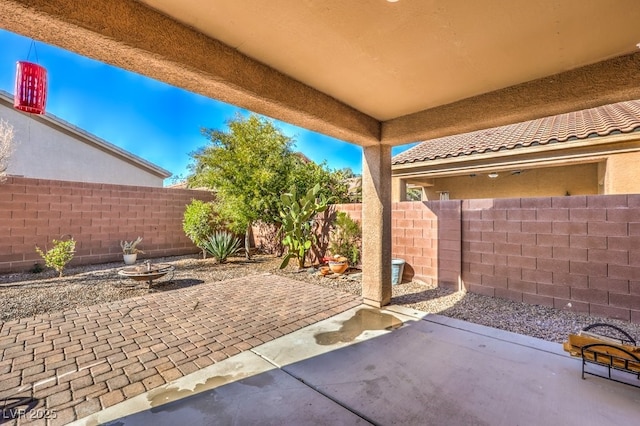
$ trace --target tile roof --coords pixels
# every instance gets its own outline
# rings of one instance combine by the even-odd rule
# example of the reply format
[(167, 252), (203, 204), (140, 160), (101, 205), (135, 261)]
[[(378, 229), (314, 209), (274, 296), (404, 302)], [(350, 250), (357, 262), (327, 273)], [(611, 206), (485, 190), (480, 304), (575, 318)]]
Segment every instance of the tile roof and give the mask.
[(498, 151), (586, 139), (599, 136), (640, 131), (640, 100), (633, 100), (594, 108), (520, 123), (424, 141), (418, 145), (393, 157), (392, 164), (402, 164), (494, 152)]

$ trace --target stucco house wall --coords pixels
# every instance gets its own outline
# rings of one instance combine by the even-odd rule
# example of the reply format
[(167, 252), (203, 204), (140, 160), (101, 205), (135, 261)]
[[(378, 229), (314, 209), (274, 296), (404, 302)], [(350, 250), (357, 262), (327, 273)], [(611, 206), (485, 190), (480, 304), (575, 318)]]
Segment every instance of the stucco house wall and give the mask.
[(604, 170), (604, 174), (601, 178), (604, 189), (604, 194), (623, 194), (640, 193), (640, 152), (633, 152), (629, 153), (608, 156), (606, 163), (606, 167)]
[(0, 92), (0, 117), (14, 127), (14, 152), (10, 158), (7, 175), (20, 176), (30, 178), (154, 187), (162, 187), (164, 179), (169, 177), (171, 173), (106, 141), (98, 138), (52, 115), (39, 116), (26, 114), (13, 109), (13, 98), (7, 92)]
[(511, 198), (516, 196), (531, 197), (577, 195), (593, 195), (599, 193), (598, 184), (598, 163), (591, 163), (568, 166), (532, 169), (524, 171), (519, 170), (500, 174), (495, 178), (490, 178), (483, 174), (468, 175), (435, 179), (433, 186), (424, 187), (423, 200), (438, 200), (442, 192), (448, 192), (450, 199), (505, 198)]

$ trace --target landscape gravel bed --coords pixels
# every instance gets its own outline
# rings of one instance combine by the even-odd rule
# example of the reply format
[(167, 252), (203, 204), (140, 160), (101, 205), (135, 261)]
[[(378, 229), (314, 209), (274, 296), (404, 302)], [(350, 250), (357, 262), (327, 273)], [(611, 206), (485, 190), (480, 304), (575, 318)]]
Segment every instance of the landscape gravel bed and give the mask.
[[(171, 291), (213, 281), (219, 281), (251, 275), (269, 273), (283, 275), (301, 281), (301, 285), (320, 285), (357, 295), (361, 294), (361, 273), (354, 271), (347, 275), (330, 278), (318, 276), (313, 269), (298, 271), (292, 267), (283, 270), (277, 269), (281, 259), (266, 255), (257, 255), (250, 261), (234, 257), (224, 264), (216, 264), (213, 259), (202, 259), (196, 256), (188, 256), (154, 259), (153, 263), (168, 263), (177, 267), (172, 280), (154, 282), (150, 288), (147, 283), (130, 280), (117, 274), (124, 265), (120, 263), (71, 267), (65, 271), (65, 276), (59, 279), (53, 271), (0, 275), (0, 322), (47, 313), (55, 312), (139, 296), (153, 292)], [(559, 343), (566, 339), (567, 335), (595, 322), (607, 322), (620, 326), (636, 338), (640, 338), (640, 324), (626, 322), (590, 316), (574, 312), (569, 305), (561, 310), (492, 298), (471, 293), (457, 292), (415, 281), (394, 286), (392, 304), (400, 305), (429, 313), (442, 315)]]

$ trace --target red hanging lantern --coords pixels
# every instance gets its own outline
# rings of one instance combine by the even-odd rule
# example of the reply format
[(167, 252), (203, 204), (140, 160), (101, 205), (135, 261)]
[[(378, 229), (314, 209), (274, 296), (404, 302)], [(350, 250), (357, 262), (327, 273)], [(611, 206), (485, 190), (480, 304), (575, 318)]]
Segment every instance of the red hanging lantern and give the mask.
[(18, 61), (17, 66), (14, 97), (14, 107), (19, 110), (34, 114), (44, 114), (47, 94), (47, 72), (45, 68), (37, 64), (24, 61)]

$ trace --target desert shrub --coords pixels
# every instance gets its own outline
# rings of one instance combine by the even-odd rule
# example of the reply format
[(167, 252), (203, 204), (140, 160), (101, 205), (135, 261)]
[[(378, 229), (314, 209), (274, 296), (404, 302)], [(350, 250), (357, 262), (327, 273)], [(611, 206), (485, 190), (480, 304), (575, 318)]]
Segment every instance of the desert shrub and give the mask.
[(210, 236), (203, 244), (203, 248), (220, 263), (225, 263), (227, 258), (238, 253), (241, 249), (240, 240), (227, 231), (219, 231)]
[(53, 247), (45, 252), (43, 252), (40, 248), (36, 246), (36, 251), (44, 260), (46, 266), (52, 268), (58, 272), (61, 278), (63, 275), (63, 271), (66, 266), (74, 257), (76, 241), (72, 238), (65, 240), (57, 240), (55, 239), (52, 241)]
[(341, 255), (347, 258), (352, 265), (356, 265), (360, 259), (360, 255), (361, 237), (362, 231), (359, 223), (351, 218), (349, 215), (343, 212), (338, 212), (330, 235), (329, 248), (332, 255)]
[(206, 258), (206, 252), (204, 244), (215, 231), (217, 226), (214, 207), (212, 203), (194, 199), (190, 204), (186, 206), (183, 219), (183, 229), (187, 237), (198, 247), (202, 250), (203, 258)]

